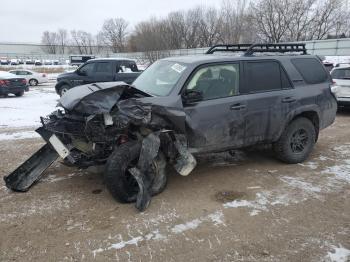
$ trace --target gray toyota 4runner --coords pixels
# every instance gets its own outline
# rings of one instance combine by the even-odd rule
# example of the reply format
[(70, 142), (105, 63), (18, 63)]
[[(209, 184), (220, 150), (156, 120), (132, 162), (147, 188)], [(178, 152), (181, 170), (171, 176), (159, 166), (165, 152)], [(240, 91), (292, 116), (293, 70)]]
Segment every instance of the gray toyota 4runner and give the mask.
[[(196, 165), (196, 155), (211, 152), (219, 152), (248, 147), (259, 144), (271, 144), (277, 158), (289, 164), (301, 163), (308, 157), (318, 139), (319, 132), (334, 122), (337, 109), (337, 101), (331, 91), (331, 77), (316, 56), (306, 54), (305, 45), (295, 44), (260, 44), (258, 45), (221, 45), (212, 47), (206, 55), (169, 58), (157, 61), (135, 80), (132, 86), (121, 82), (91, 84), (77, 87), (67, 92), (60, 100), (60, 106), (64, 109), (53, 112), (50, 116), (42, 119), (42, 127), (36, 130), (48, 143), (5, 179), (7, 187), (17, 191), (25, 191), (40, 178), (44, 170), (48, 167), (60, 156), (66, 164), (82, 167), (97, 165), (105, 165), (104, 177), (107, 188), (117, 200), (124, 203), (135, 202), (138, 209), (143, 211), (149, 204), (152, 196), (163, 191), (167, 182), (166, 165), (171, 164), (179, 174), (185, 176), (190, 174)], [(244, 54), (238, 56), (228, 55), (240, 52)]]

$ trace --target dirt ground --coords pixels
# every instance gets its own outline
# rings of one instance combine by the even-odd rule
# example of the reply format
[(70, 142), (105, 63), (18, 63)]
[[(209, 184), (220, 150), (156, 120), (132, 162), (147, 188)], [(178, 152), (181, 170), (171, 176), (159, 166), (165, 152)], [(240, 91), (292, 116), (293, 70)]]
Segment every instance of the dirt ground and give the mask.
[[(233, 157), (227, 154), (203, 156), (196, 170), (188, 177), (180, 177), (171, 171), (166, 191), (153, 199), (150, 208), (140, 214), (132, 204), (124, 205), (115, 202), (103, 184), (102, 175), (96, 170), (77, 170), (63, 166), (58, 162), (48, 169), (43, 179), (27, 193), (14, 193), (7, 190), (1, 178), (0, 187), (0, 261), (350, 261), (346, 254), (350, 248), (350, 111), (339, 113), (335, 124), (321, 133), (319, 141), (309, 160), (301, 165), (286, 165), (276, 160), (269, 151), (251, 152), (239, 152)], [(40, 138), (25, 139), (0, 141), (0, 178), (10, 172), (42, 145)]]

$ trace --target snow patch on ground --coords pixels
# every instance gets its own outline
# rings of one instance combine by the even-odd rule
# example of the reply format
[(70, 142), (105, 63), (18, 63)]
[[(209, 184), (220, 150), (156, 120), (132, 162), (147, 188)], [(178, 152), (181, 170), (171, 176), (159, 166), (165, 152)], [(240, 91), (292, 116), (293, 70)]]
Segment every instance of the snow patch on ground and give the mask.
[(343, 161), (345, 162), (341, 165), (336, 165), (329, 167), (322, 171), (322, 173), (327, 174), (333, 174), (335, 179), (338, 180), (344, 181), (345, 182), (350, 183), (350, 160), (348, 159)]
[(0, 141), (12, 140), (16, 140), (27, 139), (36, 138), (40, 137), (36, 132), (32, 131), (23, 131), (19, 132), (15, 132), (9, 133), (10, 132), (4, 133), (0, 133)]
[(21, 97), (16, 97), (10, 96), (6, 98), (0, 98), (0, 128), (9, 128), (13, 127), (17, 128), (22, 127), (31, 127), (40, 125), (40, 116), (45, 116), (49, 114), (54, 111), (59, 99), (53, 88), (35, 88), (26, 93)]
[(295, 177), (293, 177), (285, 176), (279, 179), (291, 187), (299, 189), (301, 189), (307, 193), (311, 194), (314, 193), (319, 193), (323, 190), (320, 187), (309, 182), (304, 181), (299, 178)]
[[(13, 222), (19, 221), (16, 219), (37, 215), (52, 214), (58, 211), (62, 210), (69, 209), (73, 203), (68, 199), (66, 195), (57, 194), (51, 196), (47, 199), (36, 199), (30, 202), (26, 201), (21, 202), (22, 207), (17, 208), (22, 211), (16, 211), (6, 212), (6, 210), (0, 214), (0, 222), (8, 222), (15, 221)], [(79, 200), (76, 197), (74, 201), (75, 202)], [(8, 194), (12, 195), (15, 193), (11, 192)]]
[(138, 246), (139, 243), (145, 241), (166, 241), (170, 238), (175, 235), (184, 233), (188, 231), (197, 229), (202, 224), (206, 222), (215, 225), (213, 226), (225, 225), (223, 221), (224, 215), (222, 211), (217, 211), (215, 212), (203, 217), (194, 219), (185, 223), (177, 224), (171, 227), (167, 227), (166, 232), (161, 232), (157, 229), (145, 235), (142, 234), (137, 236), (130, 236), (131, 238), (127, 240), (123, 240), (123, 237), (119, 234), (115, 237), (109, 237), (109, 240), (116, 238), (118, 238), (119, 242), (111, 244), (105, 248), (99, 248), (92, 251), (94, 257), (99, 253), (114, 249), (119, 250), (131, 245)]
[(313, 170), (316, 170), (318, 167), (318, 163), (316, 162), (309, 161), (305, 163), (301, 163), (297, 164), (300, 165), (300, 166), (309, 168)]
[(176, 234), (182, 233), (186, 231), (191, 230), (198, 228), (198, 227), (203, 221), (199, 219), (194, 219), (194, 220), (187, 222), (186, 223), (177, 225), (172, 228), (171, 231)]
[(346, 249), (341, 246), (339, 248), (337, 247), (333, 247), (334, 251), (335, 252), (328, 252), (327, 259), (328, 259), (332, 262), (346, 262), (350, 261), (350, 250)]
[(46, 177), (41, 179), (40, 181), (42, 182), (46, 182), (53, 183), (69, 179), (73, 178), (74, 177), (81, 176), (84, 174), (77, 175), (79, 174), (73, 173), (71, 174), (66, 175), (58, 176), (51, 174)]

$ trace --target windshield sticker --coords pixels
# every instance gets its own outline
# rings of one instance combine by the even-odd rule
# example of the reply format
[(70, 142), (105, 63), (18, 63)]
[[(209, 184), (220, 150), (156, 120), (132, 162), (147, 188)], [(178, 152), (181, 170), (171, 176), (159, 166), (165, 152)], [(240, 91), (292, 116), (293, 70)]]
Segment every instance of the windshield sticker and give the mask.
[(177, 64), (174, 64), (171, 68), (175, 71), (179, 73), (182, 73), (186, 68), (186, 67), (176, 63)]

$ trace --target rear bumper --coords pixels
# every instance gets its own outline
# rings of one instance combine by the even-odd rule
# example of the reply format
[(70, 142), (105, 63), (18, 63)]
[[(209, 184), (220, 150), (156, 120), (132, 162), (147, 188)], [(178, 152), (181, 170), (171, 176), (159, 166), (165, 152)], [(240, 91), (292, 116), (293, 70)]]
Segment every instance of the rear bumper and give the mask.
[(19, 93), (26, 90), (26, 86), (21, 86), (23, 87), (0, 87), (0, 95), (14, 94)]
[(339, 106), (345, 106), (349, 107), (348, 106), (350, 107), (350, 97), (338, 97), (337, 100)]

